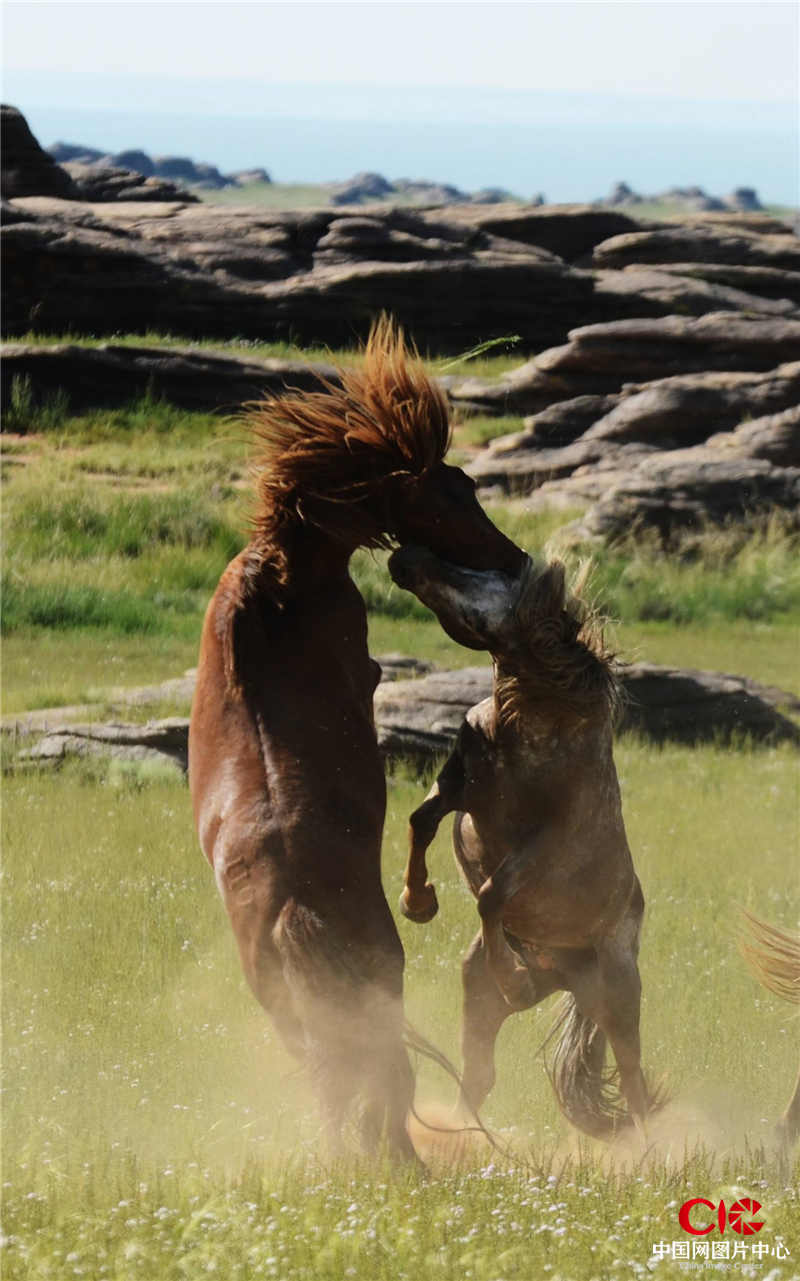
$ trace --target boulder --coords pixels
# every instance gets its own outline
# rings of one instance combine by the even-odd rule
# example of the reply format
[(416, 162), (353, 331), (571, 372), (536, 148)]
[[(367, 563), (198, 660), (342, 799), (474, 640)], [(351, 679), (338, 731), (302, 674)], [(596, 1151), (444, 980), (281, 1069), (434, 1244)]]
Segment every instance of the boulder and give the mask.
[(254, 360), (237, 359), (225, 353), (187, 347), (136, 347), (105, 343), (93, 348), (69, 344), (41, 345), (8, 342), (0, 347), (0, 379), (3, 412), (7, 411), (15, 382), (26, 381), (31, 388), (33, 404), (43, 404), (56, 393), (63, 393), (72, 412), (89, 409), (118, 407), (149, 394), (191, 411), (231, 413), (246, 401), (283, 393), (288, 389), (320, 390), (324, 382), (338, 382), (338, 374), (333, 365), (276, 359)]
[(82, 144), (75, 144), (59, 141), (45, 149), (57, 164), (62, 165), (66, 162), (74, 161), (85, 164), (90, 164), (104, 158), (105, 153), (98, 149), (89, 147)]
[(800, 728), (779, 709), (786, 706), (797, 712), (800, 704), (795, 696), (738, 676), (692, 669), (678, 669), (637, 662), (623, 669), (624, 706), (620, 728), (624, 731), (634, 731), (655, 742), (677, 741), (692, 745), (704, 742), (731, 742), (747, 738), (757, 743), (800, 742)]
[(37, 195), (44, 195), (68, 198), (74, 193), (71, 178), (40, 145), (32, 133), (22, 113), (13, 106), (3, 104), (0, 108), (0, 158), (2, 165), (2, 186), (5, 199)]
[(729, 456), (763, 458), (778, 466), (800, 468), (800, 402), (782, 411), (742, 423), (732, 431), (716, 433), (706, 441), (708, 449), (716, 449)]
[(381, 199), (393, 191), (393, 185), (380, 174), (369, 172), (362, 172), (345, 182), (332, 185), (330, 189), (330, 202), (337, 205), (348, 204), (359, 204), (370, 200)]
[[(674, 741), (693, 744), (710, 741), (724, 742), (749, 737), (755, 742), (770, 743), (781, 741), (800, 742), (800, 730), (779, 708), (800, 709), (797, 697), (738, 676), (638, 663), (623, 666), (620, 673), (624, 699), (619, 732), (633, 731), (657, 742)], [(449, 751), (466, 710), (492, 693), (492, 669), (487, 666), (435, 673), (420, 680), (398, 682), (375, 691), (376, 720), (382, 749), (390, 757), (410, 756), (422, 764)]]
[(592, 255), (595, 267), (620, 269), (631, 264), (641, 265), (691, 261), (774, 268), (797, 272), (800, 268), (800, 244), (787, 228), (765, 234), (758, 234), (746, 228), (746, 224), (740, 224), (738, 233), (724, 226), (685, 224), (631, 232), (613, 236), (596, 246)]
[[(689, 449), (659, 452), (640, 460), (630, 469), (616, 474), (602, 493), (595, 492), (596, 502), (571, 531), (579, 541), (613, 541), (644, 527), (655, 530), (665, 545), (682, 532), (735, 521), (746, 524), (782, 509), (790, 520), (800, 523), (800, 468), (775, 466), (765, 458), (729, 457), (721, 451), (702, 444)], [(548, 483), (537, 490), (534, 506), (546, 507), (554, 496)], [(566, 499), (563, 490), (556, 497), (556, 505), (563, 507)], [(580, 477), (574, 475), (567, 481), (580, 483)]]
[(268, 172), (261, 167), (255, 167), (250, 169), (238, 170), (226, 176), (236, 185), (241, 186), (257, 184), (270, 184), (272, 180)]
[(196, 202), (198, 197), (173, 183), (156, 177), (145, 177), (138, 171), (109, 165), (66, 162), (63, 166), (73, 182), (73, 198), (90, 203), (124, 200), (129, 201), (169, 201)]
[[(638, 230), (643, 224), (617, 211), (582, 205), (553, 205), (509, 203), (488, 208), (464, 205), (448, 211), (448, 217), (454, 222), (492, 235), (548, 250), (568, 262), (579, 262), (590, 256), (594, 247), (612, 237)], [(435, 219), (437, 213), (433, 212), (428, 217)]]
[(21, 755), (25, 759), (43, 763), (56, 764), (71, 756), (94, 756), (140, 763), (169, 765), (184, 773), (188, 763), (188, 720), (180, 716), (138, 725), (110, 724), (71, 725), (49, 731)]
[(488, 414), (536, 414), (557, 402), (589, 396), (606, 396), (619, 393), (627, 383), (653, 381), (674, 375), (712, 371), (767, 371), (780, 364), (800, 360), (800, 318), (733, 314), (722, 312), (695, 318), (675, 315), (654, 319), (632, 319), (582, 327), (569, 332), (568, 343), (546, 350), (498, 380), (468, 379), (456, 382), (449, 390), (453, 401)]
[(155, 166), (151, 157), (142, 150), (134, 149), (128, 149), (109, 156), (109, 161), (112, 166), (134, 171), (146, 177), (155, 176)]
[(794, 361), (762, 374), (718, 372), (678, 375), (642, 385), (627, 386), (606, 414), (600, 417), (584, 434), (582, 440), (640, 441), (668, 449), (701, 443), (714, 432), (734, 427), (750, 417), (758, 417), (787, 409), (800, 403), (800, 361)]

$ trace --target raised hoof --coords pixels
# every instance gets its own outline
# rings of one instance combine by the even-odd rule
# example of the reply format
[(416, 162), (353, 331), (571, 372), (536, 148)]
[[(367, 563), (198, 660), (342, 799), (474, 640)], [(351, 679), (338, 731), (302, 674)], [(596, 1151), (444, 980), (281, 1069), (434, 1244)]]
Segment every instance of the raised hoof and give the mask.
[(416, 923), (425, 924), (434, 917), (438, 910), (438, 902), (433, 884), (427, 883), (422, 891), (412, 892), (407, 886), (402, 892), (399, 903), (401, 913), (408, 919)]

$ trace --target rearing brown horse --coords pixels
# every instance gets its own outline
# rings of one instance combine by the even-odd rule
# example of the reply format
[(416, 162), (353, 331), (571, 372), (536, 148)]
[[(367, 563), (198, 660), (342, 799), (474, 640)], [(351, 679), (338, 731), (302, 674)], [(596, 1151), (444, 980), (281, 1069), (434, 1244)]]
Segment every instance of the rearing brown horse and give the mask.
[(476, 501), (473, 484), (461, 471), (442, 462), (450, 439), (447, 403), (389, 321), (382, 320), (370, 332), (363, 369), (342, 373), (342, 388), (289, 396), (250, 408), (251, 423), (262, 446), (258, 509), (251, 542), (225, 571), (206, 613), (189, 738), (189, 771), (196, 826), (233, 926), (248, 983), (288, 1046), (311, 1069), (324, 1112), (334, 1129), (358, 1099), (363, 1144), (373, 1148), (384, 1135), (392, 1153), (413, 1157), (406, 1122), (414, 1081), (403, 1041), (403, 949), (381, 885), (380, 854), (385, 807), (385, 780), (373, 721), (372, 697), (381, 672), (368, 655), (365, 605), (347, 569), (354, 550), (412, 541), (476, 569), (519, 569), (523, 554), (493, 526)]

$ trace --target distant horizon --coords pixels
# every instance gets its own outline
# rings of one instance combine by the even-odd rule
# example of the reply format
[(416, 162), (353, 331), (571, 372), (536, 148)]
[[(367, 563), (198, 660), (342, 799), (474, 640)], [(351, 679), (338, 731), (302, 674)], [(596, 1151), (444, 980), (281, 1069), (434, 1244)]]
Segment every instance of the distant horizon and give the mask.
[[(526, 200), (541, 192), (550, 203), (603, 199), (615, 182), (625, 181), (639, 194), (652, 195), (673, 187), (700, 186), (711, 195), (724, 196), (741, 186), (755, 187), (763, 203), (798, 207), (798, 136), (796, 122), (777, 104), (698, 103), (637, 99), (626, 112), (624, 95), (469, 90), (464, 96), (455, 90), (386, 90), (381, 96), (383, 109), (349, 118), (331, 107), (322, 114), (296, 114), (305, 86), (265, 86), (262, 111), (227, 112), (205, 89), (206, 111), (154, 109), (151, 96), (121, 94), (120, 77), (116, 77), (117, 99), (148, 101), (148, 110), (103, 106), (52, 105), (20, 100), (18, 76), (6, 77), (2, 97), (22, 111), (39, 142), (46, 148), (59, 141), (94, 147), (112, 153), (136, 147), (154, 155), (184, 155), (227, 172), (263, 166), (275, 182), (293, 184), (343, 181), (362, 171), (377, 171), (392, 181), (402, 177), (451, 184), (469, 192), (498, 186)], [(357, 91), (334, 86), (330, 96), (340, 107), (358, 107)], [(441, 120), (437, 100), (447, 100), (449, 109)], [(474, 119), (465, 119), (461, 108), (466, 99)]]

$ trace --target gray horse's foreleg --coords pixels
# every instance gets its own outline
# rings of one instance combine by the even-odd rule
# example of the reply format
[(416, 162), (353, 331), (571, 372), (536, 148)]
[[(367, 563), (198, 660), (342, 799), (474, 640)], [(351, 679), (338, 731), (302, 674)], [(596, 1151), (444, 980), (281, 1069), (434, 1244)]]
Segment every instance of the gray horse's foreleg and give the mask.
[(422, 804), (411, 814), (409, 822), (409, 854), (405, 874), (403, 891), (400, 898), (400, 911), (410, 920), (421, 924), (431, 920), (438, 910), (438, 902), (433, 884), (428, 881), (426, 854), (442, 820), (446, 815), (460, 807), (464, 780), (464, 770), (461, 756), (457, 746), (447, 761)]

